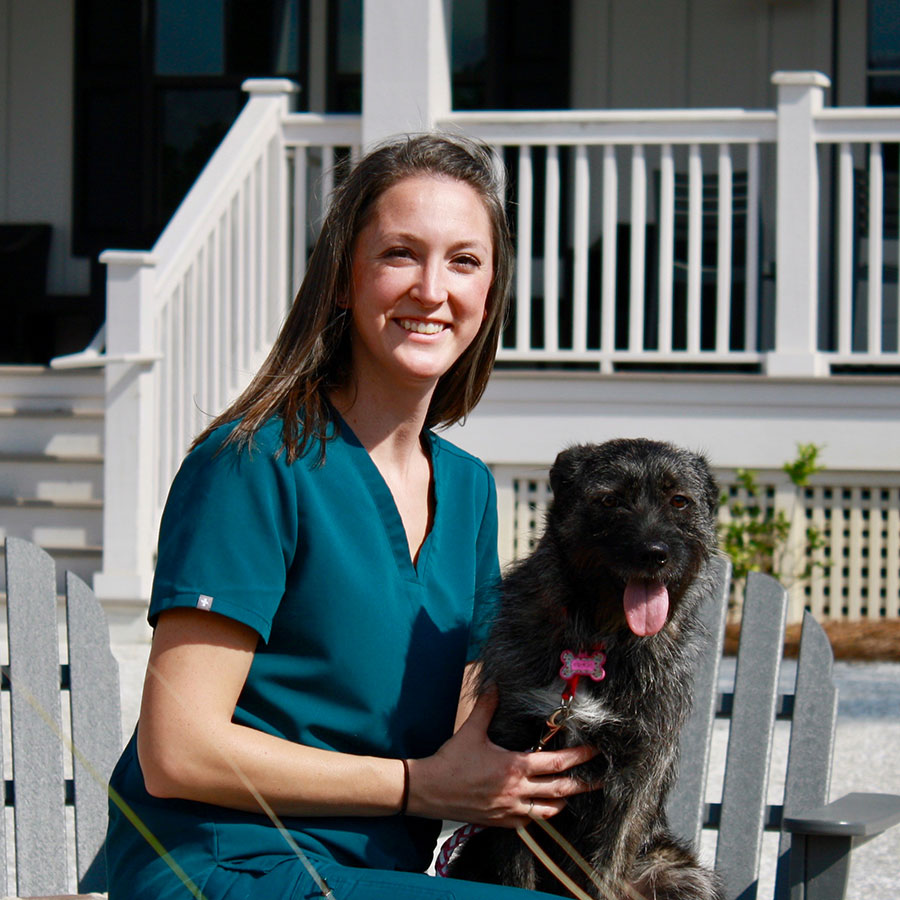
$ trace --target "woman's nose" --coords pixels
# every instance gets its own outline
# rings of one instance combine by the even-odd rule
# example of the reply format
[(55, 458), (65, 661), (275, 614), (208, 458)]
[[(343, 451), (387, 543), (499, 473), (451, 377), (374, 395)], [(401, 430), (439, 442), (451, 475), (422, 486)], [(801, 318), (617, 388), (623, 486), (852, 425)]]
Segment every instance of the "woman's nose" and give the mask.
[(436, 262), (426, 261), (419, 270), (419, 276), (413, 288), (412, 293), (415, 299), (422, 304), (434, 305), (444, 302), (447, 298), (448, 292), (445, 277), (445, 271), (443, 266)]

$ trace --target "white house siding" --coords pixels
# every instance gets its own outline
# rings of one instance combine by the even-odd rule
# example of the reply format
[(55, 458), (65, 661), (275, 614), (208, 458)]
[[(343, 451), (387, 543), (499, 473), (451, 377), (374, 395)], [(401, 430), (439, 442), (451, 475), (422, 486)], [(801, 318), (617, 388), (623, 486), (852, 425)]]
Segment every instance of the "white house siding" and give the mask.
[[(777, 70), (809, 70), (832, 74), (833, 0), (806, 0), (802, 3), (728, 2), (710, 0), (573, 0), (572, 107), (595, 109), (722, 107), (769, 108), (774, 104), (774, 94), (768, 75)], [(866, 4), (855, 0), (838, 0), (838, 64), (842, 81), (849, 87), (839, 98), (842, 104), (864, 104), (866, 48)]]
[(70, 256), (73, 182), (74, 36), (74, 0), (0, 0), (0, 174), (0, 221), (22, 223), (46, 222), (53, 226), (48, 273), (49, 293), (86, 293), (89, 286), (89, 262)]
[(753, 375), (623, 374), (602, 376), (592, 373), (534, 372), (495, 371), (484, 397), (464, 426), (447, 431), (450, 439), (491, 463), (547, 466), (566, 444), (622, 437), (642, 437), (671, 441), (706, 453), (717, 468), (776, 468), (795, 455), (797, 442), (824, 445), (822, 461), (831, 470), (890, 472), (900, 468), (900, 392), (895, 379), (832, 377), (825, 379), (782, 379)]

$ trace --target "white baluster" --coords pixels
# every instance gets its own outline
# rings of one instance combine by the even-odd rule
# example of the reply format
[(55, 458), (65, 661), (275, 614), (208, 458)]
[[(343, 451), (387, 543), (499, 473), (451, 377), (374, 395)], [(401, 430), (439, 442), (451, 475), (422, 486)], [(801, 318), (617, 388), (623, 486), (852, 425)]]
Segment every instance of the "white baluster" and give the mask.
[(519, 152), (517, 234), (516, 309), (516, 349), (521, 352), (530, 350), (531, 342), (531, 281), (532, 247), (533, 191), (533, 180), (531, 147), (522, 145)]
[(546, 147), (545, 182), (544, 236), (544, 272), (543, 283), (544, 305), (544, 348), (548, 351), (557, 351), (559, 347), (558, 321), (559, 317), (559, 249), (560, 194), (559, 149), (556, 145)]
[(673, 151), (671, 145), (664, 145), (661, 151), (659, 196), (659, 305), (658, 316), (659, 352), (668, 353), (672, 350), (673, 294), (674, 266), (674, 218), (675, 214), (674, 195), (675, 180)]

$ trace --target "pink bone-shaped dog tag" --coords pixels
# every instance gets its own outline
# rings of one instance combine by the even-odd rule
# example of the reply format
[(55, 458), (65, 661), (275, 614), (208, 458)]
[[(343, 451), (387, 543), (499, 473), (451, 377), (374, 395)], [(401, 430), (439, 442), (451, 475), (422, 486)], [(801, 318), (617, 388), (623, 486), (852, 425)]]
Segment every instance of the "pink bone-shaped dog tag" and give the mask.
[(563, 663), (559, 673), (561, 678), (567, 680), (579, 675), (586, 675), (596, 682), (602, 680), (606, 675), (603, 665), (606, 660), (606, 654), (600, 650), (593, 653), (580, 652), (576, 654), (569, 650), (564, 650), (560, 657)]

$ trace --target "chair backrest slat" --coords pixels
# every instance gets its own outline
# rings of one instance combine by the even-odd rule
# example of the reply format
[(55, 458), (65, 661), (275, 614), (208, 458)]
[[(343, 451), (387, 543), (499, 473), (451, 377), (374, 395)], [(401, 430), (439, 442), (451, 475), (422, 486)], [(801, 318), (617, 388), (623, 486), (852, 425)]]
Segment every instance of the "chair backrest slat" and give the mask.
[(15, 786), (15, 831), (17, 894), (26, 896), (62, 893), (67, 890), (67, 868), (61, 712), (59, 647), (54, 562), (46, 552), (25, 541), (9, 538), (6, 543), (8, 636), (10, 663), (13, 775)]
[(774, 726), (779, 670), (782, 653), (787, 604), (787, 592), (773, 578), (752, 572), (748, 578), (742, 613), (741, 637), (735, 678), (734, 707), (728, 745), (721, 818), (716, 853), (716, 867), (724, 879), (728, 899), (752, 900), (755, 896), (766, 811), (766, 794)]
[(70, 572), (67, 576), (67, 624), (70, 670), (75, 820), (76, 828), (76, 864), (79, 893), (102, 892), (107, 888), (103, 850), (107, 821), (107, 782), (121, 750), (120, 699), (118, 665), (109, 648), (108, 626), (103, 610), (94, 594), (83, 581)]
[[(3, 715), (0, 713), (0, 783), (4, 789), (0, 797), (0, 861), (6, 862), (7, 858), (6, 823), (6, 806), (9, 801), (7, 797), (8, 789), (12, 787), (11, 781), (8, 786), (3, 775), (6, 770), (6, 744), (3, 726)], [(5, 896), (9, 894), (7, 867), (4, 863), (0, 868), (0, 895)], [(0, 683), (5, 690), (8, 684), (7, 679), (8, 666), (3, 665)]]
[(698, 845), (704, 818), (706, 786), (714, 720), (719, 701), (718, 688), (718, 674), (724, 637), (731, 572), (731, 562), (723, 556), (715, 559), (712, 564), (713, 588), (702, 611), (703, 621), (710, 633), (697, 664), (694, 686), (694, 701), (691, 715), (682, 731), (679, 750), (679, 777), (668, 799), (667, 813), (670, 826), (676, 834)]
[[(795, 705), (789, 749), (783, 813), (790, 815), (823, 805), (828, 798), (834, 739), (837, 721), (837, 692), (833, 679), (833, 652), (825, 631), (809, 612), (804, 613), (796, 678)], [(786, 900), (790, 895), (789, 874), (791, 835), (783, 832), (780, 839), (775, 894), (776, 900)]]

